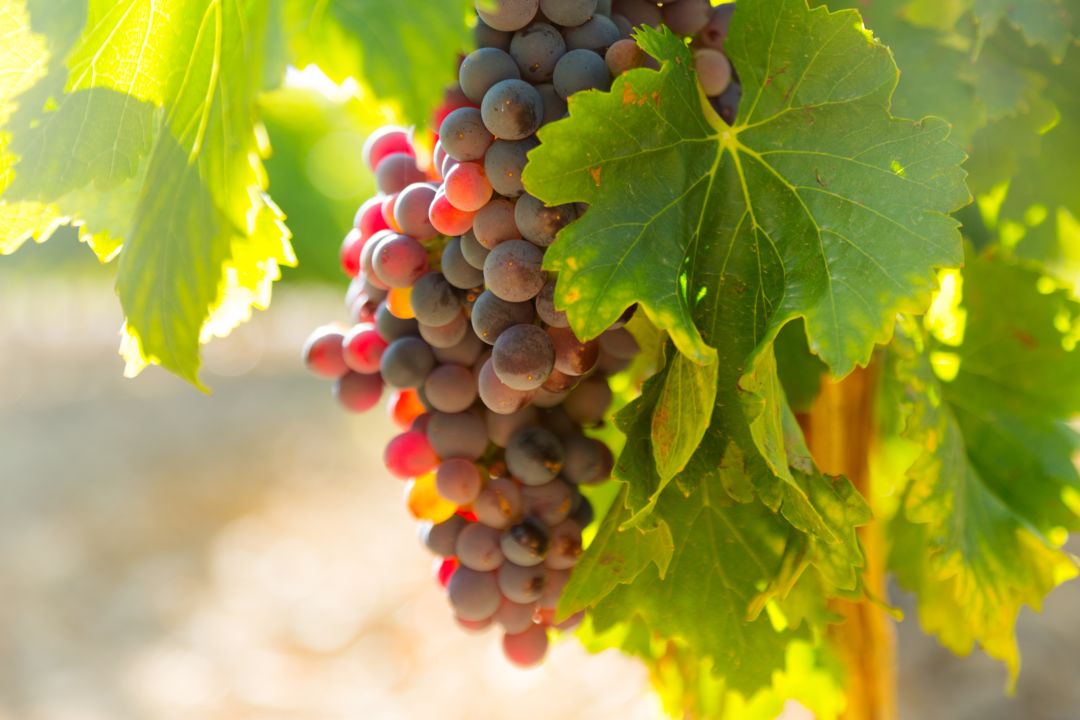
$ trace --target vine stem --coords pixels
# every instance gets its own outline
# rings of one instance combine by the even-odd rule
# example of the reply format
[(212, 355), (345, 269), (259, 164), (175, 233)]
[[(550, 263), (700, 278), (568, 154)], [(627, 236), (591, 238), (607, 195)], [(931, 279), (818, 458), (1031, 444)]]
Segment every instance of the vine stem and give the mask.
[[(861, 601), (835, 600), (831, 607), (844, 619), (830, 628), (830, 641), (846, 671), (847, 707), (842, 717), (846, 720), (897, 720), (895, 634), (893, 625), (885, 610), (870, 598), (886, 598), (886, 563), (884, 538), (880, 521), (875, 520), (858, 531), (866, 558), (864, 577), (866, 594)], [(872, 363), (867, 369), (858, 369), (839, 382), (825, 378), (819, 396), (810, 410), (799, 417), (809, 448), (820, 469), (830, 475), (845, 475), (873, 507), (875, 495), (871, 486), (870, 459), (875, 443), (875, 399), (877, 383), (877, 363)]]

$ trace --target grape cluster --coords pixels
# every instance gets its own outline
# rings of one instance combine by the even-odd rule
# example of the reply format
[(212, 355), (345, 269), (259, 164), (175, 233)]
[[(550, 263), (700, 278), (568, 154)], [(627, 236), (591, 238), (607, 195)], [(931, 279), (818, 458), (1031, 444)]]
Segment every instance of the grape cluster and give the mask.
[[(504, 652), (513, 663), (527, 667), (543, 659), (559, 597), (582, 550), (582, 531), (593, 519), (593, 509), (579, 487), (607, 480), (615, 463), (608, 447), (585, 432), (601, 423), (613, 398), (607, 378), (627, 368), (640, 349), (625, 327), (633, 307), (599, 338), (582, 341), (554, 302), (555, 277), (542, 269), (543, 257), (559, 231), (587, 210), (581, 205), (548, 206), (524, 191), (520, 178), (539, 128), (566, 115), (568, 97), (581, 90), (609, 88), (613, 75), (649, 62), (629, 37), (631, 25), (664, 23), (696, 38), (699, 67), (709, 64), (726, 31), (725, 10), (694, 0), (657, 4), (636, 0), (511, 0), (477, 8), (476, 50), (461, 60), (459, 79), (433, 117), (434, 145), (404, 128), (387, 127), (368, 137), (362, 159), (374, 173), (379, 193), (360, 207), (341, 249), (342, 267), (352, 279), (346, 299), (354, 326), (325, 326), (314, 331), (304, 350), (309, 370), (334, 382), (334, 394), (349, 411), (371, 410), (390, 386), (390, 414), (402, 431), (385, 448), (387, 471), (406, 482), (406, 507), (421, 523), (421, 540), (437, 557), (435, 570), (460, 625), (474, 631), (497, 625), (504, 631)], [(701, 74), (706, 93), (720, 82)], [(710, 28), (722, 36), (708, 41)]]

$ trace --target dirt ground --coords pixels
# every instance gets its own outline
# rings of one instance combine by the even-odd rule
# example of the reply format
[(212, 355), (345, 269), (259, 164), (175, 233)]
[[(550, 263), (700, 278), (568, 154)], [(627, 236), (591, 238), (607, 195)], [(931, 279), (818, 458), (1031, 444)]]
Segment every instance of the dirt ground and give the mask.
[[(311, 326), (341, 316), (336, 294), (284, 287), (272, 311), (207, 353), (205, 378), (215, 391), (211, 399), (159, 371), (125, 381), (116, 352), (119, 313), (115, 297), (100, 279), (28, 281), (0, 273), (0, 676), (0, 720), (89, 720), (423, 718), (486, 720), (657, 718), (641, 667), (613, 652), (590, 657), (573, 641), (558, 644), (543, 669), (514, 671), (501, 660), (496, 635), (467, 636), (454, 626), (401, 504), (401, 485), (381, 470), (381, 448), (392, 429), (381, 413), (349, 417), (335, 408), (326, 385), (302, 374), (296, 352)], [(899, 631), (901, 697), (904, 720), (1068, 720), (1080, 716), (1080, 582), (1053, 593), (1042, 616), (1026, 613), (1019, 628), (1025, 666), (1015, 699), (1003, 698), (1004, 670), (982, 656), (958, 660), (921, 633), (912, 612)]]

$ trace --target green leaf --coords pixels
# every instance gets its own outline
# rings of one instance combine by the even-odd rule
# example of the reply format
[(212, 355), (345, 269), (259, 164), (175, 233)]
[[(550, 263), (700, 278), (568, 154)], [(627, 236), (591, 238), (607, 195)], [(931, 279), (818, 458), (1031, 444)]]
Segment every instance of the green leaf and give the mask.
[(715, 365), (699, 365), (677, 352), (669, 352), (668, 366), (664, 369), (663, 382), (652, 416), (652, 442), (656, 467), (663, 486), (683, 470), (705, 435), (717, 395), (717, 369)]
[(564, 230), (546, 257), (546, 267), (560, 272), (556, 302), (567, 310), (576, 333), (589, 338), (599, 334), (636, 301), (656, 324), (668, 329), (680, 350), (697, 361), (708, 362), (720, 338), (706, 339), (691, 317), (696, 304), (709, 302), (718, 289), (692, 282), (699, 263), (715, 266), (723, 283), (727, 261), (735, 248), (753, 247), (760, 274), (745, 283), (747, 315), (765, 315), (767, 335), (795, 317), (804, 316), (812, 348), (840, 375), (867, 361), (875, 343), (887, 341), (896, 312), (923, 308), (929, 301), (933, 267), (958, 265), (961, 257), (956, 223), (945, 215), (968, 201), (959, 166), (963, 154), (946, 142), (947, 125), (932, 119), (915, 122), (892, 119), (886, 110), (898, 74), (887, 50), (862, 32), (857, 13), (807, 9), (804, 0), (768, 0), (739, 7), (733, 16), (729, 54), (744, 83), (739, 117), (730, 129), (702, 104), (688, 48), (670, 32), (643, 31), (638, 42), (663, 62), (660, 72), (638, 69), (617, 78), (610, 93), (586, 92), (572, 98), (570, 118), (545, 127), (524, 175), (528, 190), (549, 203), (587, 202), (592, 208), (583, 218)]
[(990, 35), (1005, 20), (1020, 30), (1028, 41), (1044, 45), (1055, 59), (1061, 59), (1074, 36), (1078, 6), (1071, 0), (1025, 0), (1019, 3), (1012, 0), (974, 0), (973, 6), (974, 14), (980, 25), (980, 34)]
[(379, 99), (397, 101), (407, 120), (422, 126), (428, 122), (431, 109), (440, 102), (445, 88), (453, 84), (456, 78), (456, 56), (472, 44), (465, 21), (474, 8), (472, 0), (329, 0), (314, 5), (306, 0), (285, 0), (285, 23), (291, 33), (288, 39), (295, 66), (315, 63), (337, 83), (351, 77), (365, 80)]
[[(962, 314), (965, 335), (960, 345), (954, 336), (928, 354), (920, 349), (917, 333), (893, 346), (888, 373), (906, 401), (904, 437), (922, 447), (923, 454), (910, 469), (902, 516), (895, 522), (891, 564), (903, 584), (918, 593), (921, 622), (955, 652), (968, 653), (977, 641), (988, 654), (1005, 662), (1014, 678), (1020, 663), (1012, 628), (1023, 604), (1038, 609), (1044, 596), (1054, 587), (1077, 574), (1076, 562), (1058, 549), (1066, 530), (1080, 527), (1076, 498), (1080, 496), (1080, 477), (1071, 459), (1080, 443), (1064, 422), (1080, 410), (1080, 378), (1075, 343), (1080, 334), (1080, 304), (1061, 291), (1040, 292), (1040, 273), (989, 257), (973, 261), (964, 274)], [(933, 372), (930, 359), (946, 378), (944, 383)]]

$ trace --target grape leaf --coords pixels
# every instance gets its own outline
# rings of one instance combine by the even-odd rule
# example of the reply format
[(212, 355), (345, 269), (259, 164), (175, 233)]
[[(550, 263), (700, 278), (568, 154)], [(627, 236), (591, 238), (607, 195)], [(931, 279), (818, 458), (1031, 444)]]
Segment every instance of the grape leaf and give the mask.
[(567, 310), (576, 333), (596, 337), (628, 306), (638, 301), (654, 322), (668, 330), (681, 351), (700, 362), (714, 355), (691, 317), (694, 304), (707, 302), (711, 288), (684, 281), (700, 262), (722, 267), (732, 248), (752, 246), (759, 257), (760, 277), (745, 287), (748, 314), (765, 313), (771, 333), (796, 316), (804, 316), (812, 348), (840, 375), (868, 360), (873, 344), (887, 340), (896, 311), (923, 308), (930, 298), (932, 268), (961, 262), (957, 224), (945, 214), (966, 203), (960, 152), (946, 142), (947, 126), (938, 120), (904, 121), (891, 118), (886, 110), (898, 73), (886, 49), (863, 34), (857, 13), (807, 9), (804, 0), (770, 0), (739, 7), (734, 14), (728, 51), (745, 85), (738, 119), (730, 129), (703, 107), (688, 48), (670, 32), (642, 31), (638, 41), (663, 63), (660, 71), (637, 69), (617, 78), (610, 93), (584, 92), (572, 98), (570, 118), (547, 126), (523, 176), (528, 190), (549, 203), (588, 202), (592, 209), (564, 231), (546, 256), (546, 267), (560, 272), (556, 301)]
[(1073, 0), (977, 0), (905, 0), (904, 15), (918, 25), (945, 31), (954, 29), (968, 14), (976, 21), (981, 42), (999, 30), (1003, 23), (1007, 23), (1021, 32), (1030, 44), (1043, 44), (1055, 59), (1060, 60), (1070, 42), (1074, 39), (1080, 14), (1080, 6)]
[(1080, 410), (1080, 382), (1075, 345), (1080, 333), (1080, 305), (1063, 291), (1040, 293), (1038, 272), (988, 257), (973, 261), (964, 273), (963, 302), (966, 324), (962, 345), (937, 349), (953, 355), (956, 377), (943, 383), (935, 375), (916, 334), (895, 344), (890, 357), (890, 374), (906, 401), (904, 436), (925, 449), (910, 470), (903, 511), (893, 527), (895, 543), (890, 562), (900, 581), (918, 594), (921, 622), (953, 650), (965, 654), (978, 641), (989, 655), (1004, 661), (1014, 678), (1020, 664), (1012, 627), (1024, 604), (1037, 608), (1050, 589), (1077, 574), (1076, 563), (1058, 549), (1064, 530), (1080, 528), (1080, 516), (1066, 498), (1080, 491), (1080, 477), (1071, 460), (1080, 443), (1065, 421)]
[(406, 119), (423, 127), (427, 123), (431, 110), (441, 99), (444, 89), (453, 84), (456, 78), (454, 58), (472, 44), (464, 21), (474, 8), (472, 0), (329, 0), (313, 4), (305, 0), (286, 0), (285, 23), (291, 33), (288, 42), (296, 65), (318, 64), (336, 83), (350, 77), (363, 79), (381, 100), (397, 100)]

